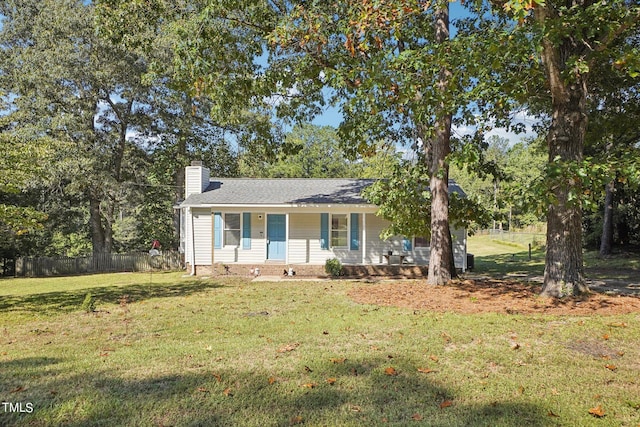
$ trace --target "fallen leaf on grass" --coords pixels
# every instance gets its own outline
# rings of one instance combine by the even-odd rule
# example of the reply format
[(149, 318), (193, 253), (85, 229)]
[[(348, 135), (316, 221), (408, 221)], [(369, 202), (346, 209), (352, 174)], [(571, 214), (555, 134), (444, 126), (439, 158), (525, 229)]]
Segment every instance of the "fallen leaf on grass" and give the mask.
[(312, 383), (314, 382), (310, 383), (303, 384), (303, 387), (311, 389), (315, 388), (317, 385), (317, 383)]
[(346, 360), (346, 358), (330, 358), (330, 361), (335, 364), (343, 364)]
[(600, 405), (596, 407), (589, 409), (588, 413), (597, 418), (601, 418), (605, 416), (605, 412)]
[(268, 381), (271, 386), (273, 384), (278, 381), (277, 380), (275, 377), (269, 377)]
[(390, 376), (394, 376), (398, 375), (398, 373), (395, 368), (391, 367), (387, 367), (384, 371), (385, 375)]
[(514, 343), (516, 342), (512, 343), (511, 348), (513, 350), (519, 350), (521, 346), (520, 345), (519, 343)]
[(412, 416), (411, 418), (416, 421), (420, 421), (424, 419), (423, 418), (420, 414), (417, 413), (413, 415)]
[(453, 405), (453, 402), (450, 400), (445, 400), (439, 405), (440, 409), (443, 409), (449, 407)]
[(615, 322), (614, 323), (610, 323), (607, 325), (611, 327), (615, 327), (626, 328), (627, 326), (628, 325), (624, 322)]
[(329, 385), (334, 385), (336, 382), (336, 378), (329, 378), (326, 380)]
[(226, 396), (228, 397), (232, 397), (233, 396), (233, 392), (231, 388), (225, 388), (222, 393)]
[(210, 391), (204, 387), (198, 387), (197, 390), (198, 392), (207, 393)]
[(221, 381), (221, 375), (217, 373), (213, 373), (212, 375), (217, 381), (218, 382), (220, 383)]
[(293, 344), (288, 344), (282, 347), (277, 350), (278, 353), (282, 353), (294, 351), (300, 344), (298, 343), (291, 343)]
[(430, 355), (429, 357), (432, 361), (437, 362), (438, 362), (439, 359), (438, 356), (434, 355)]
[(549, 410), (547, 415), (550, 417), (554, 417), (558, 418), (561, 417), (553, 412), (554, 411)]
[(435, 371), (429, 368), (418, 368), (417, 371), (421, 373), (425, 373), (426, 374), (434, 372)]
[(16, 393), (24, 391), (26, 389), (22, 386), (20, 386), (16, 387), (17, 388), (11, 390), (10, 393)]
[(603, 334), (602, 337), (603, 340), (609, 340), (610, 337), (609, 334)]
[(611, 364), (607, 364), (606, 366), (605, 364), (605, 368), (606, 368), (612, 371), (616, 371), (617, 370), (617, 366)]
[(295, 425), (302, 424), (303, 422), (303, 418), (300, 416), (295, 416), (290, 419), (290, 425)]

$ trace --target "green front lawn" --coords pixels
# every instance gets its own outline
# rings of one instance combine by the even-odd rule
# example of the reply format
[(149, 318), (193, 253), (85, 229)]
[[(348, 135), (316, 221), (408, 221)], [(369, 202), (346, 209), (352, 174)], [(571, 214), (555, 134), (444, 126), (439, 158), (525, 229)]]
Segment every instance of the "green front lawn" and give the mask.
[[(13, 413), (0, 406), (0, 425), (100, 425), (185, 426), (208, 425), (273, 426), (305, 425), (322, 426), (398, 425), (475, 426), (637, 426), (640, 415), (640, 315), (573, 317), (440, 313), (354, 304), (347, 294), (352, 287), (367, 285), (350, 281), (254, 283), (238, 278), (203, 280), (169, 274), (118, 274), (52, 279), (12, 279), (0, 281), (0, 401), (21, 405), (25, 413)], [(95, 295), (97, 313), (86, 313), (80, 309), (87, 291)], [(605, 416), (596, 419), (592, 414), (599, 406)]]
[[(544, 248), (533, 246), (530, 254), (528, 244), (520, 242), (503, 241), (487, 235), (476, 235), (468, 238), (468, 252), (475, 255), (475, 267), (474, 272), (481, 274), (488, 274), (495, 277), (542, 276), (544, 272), (545, 255)], [(606, 278), (628, 280), (640, 280), (640, 255), (630, 253), (620, 254), (604, 259), (599, 257), (597, 251), (585, 251), (583, 255), (585, 270), (587, 278), (598, 279)]]

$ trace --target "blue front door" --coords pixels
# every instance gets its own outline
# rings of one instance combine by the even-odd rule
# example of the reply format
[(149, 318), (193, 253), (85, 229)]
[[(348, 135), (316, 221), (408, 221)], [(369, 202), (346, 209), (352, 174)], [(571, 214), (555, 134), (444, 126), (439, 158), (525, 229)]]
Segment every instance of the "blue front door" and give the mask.
[(286, 256), (286, 216), (281, 214), (271, 214), (267, 216), (267, 259), (272, 260), (285, 260)]

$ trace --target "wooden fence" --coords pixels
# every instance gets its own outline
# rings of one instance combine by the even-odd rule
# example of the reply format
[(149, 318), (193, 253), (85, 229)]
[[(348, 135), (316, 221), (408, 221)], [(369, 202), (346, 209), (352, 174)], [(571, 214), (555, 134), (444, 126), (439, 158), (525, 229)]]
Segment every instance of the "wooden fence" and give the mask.
[(44, 277), (113, 272), (132, 272), (162, 270), (178, 270), (184, 267), (183, 255), (174, 251), (167, 251), (153, 257), (146, 253), (108, 254), (95, 254), (91, 256), (73, 258), (69, 257), (25, 257), (16, 259), (15, 272), (16, 277)]

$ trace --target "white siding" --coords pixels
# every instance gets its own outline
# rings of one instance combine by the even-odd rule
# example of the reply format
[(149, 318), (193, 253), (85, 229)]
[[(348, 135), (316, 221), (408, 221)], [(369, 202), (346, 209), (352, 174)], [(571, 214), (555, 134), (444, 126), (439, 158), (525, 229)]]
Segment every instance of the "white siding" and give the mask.
[[(384, 264), (388, 261), (383, 256), (389, 251), (393, 251), (394, 254), (403, 254), (407, 255), (406, 262), (425, 265), (429, 263), (430, 251), (429, 247), (423, 247), (417, 248), (412, 246), (412, 250), (407, 252), (403, 250), (403, 237), (399, 236), (394, 236), (384, 241), (379, 238), (381, 232), (389, 223), (385, 220), (380, 218), (373, 214), (368, 214), (366, 220), (366, 232), (367, 240), (365, 258), (365, 263), (378, 264)], [(454, 257), (455, 264), (457, 268), (466, 269), (466, 232), (462, 229), (452, 230)]]
[(204, 167), (200, 166), (188, 166), (185, 170), (185, 199), (194, 194), (199, 194), (203, 192), (209, 185), (210, 181), (210, 173), (208, 169)]
[(211, 209), (201, 208), (203, 209), (193, 209), (193, 233), (195, 240), (195, 265), (211, 265), (212, 255), (212, 218)]
[[(222, 213), (222, 236), (223, 240), (221, 248), (214, 249), (214, 263), (230, 263), (253, 264), (264, 263), (266, 256), (266, 238), (264, 237), (265, 215), (260, 213), (251, 213), (251, 247), (248, 249), (243, 249), (242, 242), (242, 232), (244, 224), (244, 218), (242, 214), (247, 211), (240, 209), (218, 209), (214, 208), (213, 211)], [(226, 245), (224, 241), (224, 222), (226, 213), (233, 213), (240, 214), (241, 226), (240, 224), (241, 236), (239, 246), (233, 245)]]
[(294, 264), (299, 264), (312, 263), (310, 264), (324, 263), (323, 252), (329, 252), (320, 250), (320, 214), (311, 213), (313, 214), (290, 214), (289, 221), (289, 239), (287, 247), (289, 263)]
[(244, 264), (255, 264), (264, 263), (266, 256), (266, 233), (265, 229), (266, 219), (266, 215), (258, 213), (251, 213), (251, 249), (242, 249), (242, 243), (238, 251), (238, 262)]
[[(358, 264), (362, 262), (362, 251), (343, 248), (322, 249), (320, 244), (321, 224), (321, 213), (310, 213), (308, 214), (291, 214), (289, 222), (290, 226), (288, 247), (289, 263), (294, 264), (313, 264), (317, 265), (324, 264), (328, 258), (337, 258), (344, 264)], [(361, 242), (362, 236), (362, 220), (360, 220), (359, 239)], [(362, 248), (362, 241), (359, 246)], [(350, 231), (348, 235), (350, 237)]]
[[(359, 236), (360, 246), (359, 250), (340, 248), (322, 249), (320, 244), (321, 213), (289, 213), (287, 250), (288, 264), (302, 264), (323, 265), (327, 259), (336, 257), (344, 264), (359, 264), (363, 262), (370, 264), (386, 264), (385, 254), (390, 250), (395, 254), (407, 254), (406, 263), (428, 264), (430, 252), (429, 248), (413, 248), (408, 252), (403, 250), (403, 236), (394, 236), (384, 241), (380, 239), (380, 233), (389, 223), (371, 213), (360, 215), (359, 226)], [(251, 212), (251, 249), (242, 249), (242, 241), (239, 246), (224, 245), (218, 249), (213, 249), (213, 212), (221, 212), (224, 226), (225, 213), (239, 213), (243, 222), (243, 208), (233, 209), (202, 208), (193, 210), (193, 229), (195, 233), (196, 247), (196, 265), (210, 265), (212, 261), (216, 263), (235, 263), (253, 265), (263, 264), (266, 260), (266, 222), (267, 212)], [(454, 230), (452, 234), (454, 239), (454, 255), (456, 267), (466, 269), (466, 234), (464, 230)], [(189, 249), (191, 244), (187, 244), (187, 260), (191, 259)], [(286, 211), (278, 209), (276, 213), (286, 213)], [(367, 241), (363, 242), (363, 235), (366, 235)], [(189, 242), (191, 238), (189, 234), (186, 237)]]
[[(366, 234), (367, 240), (366, 244), (365, 263), (370, 264), (381, 264), (386, 262), (382, 255), (389, 250), (398, 250), (393, 248), (394, 244), (380, 240), (380, 234), (387, 225), (386, 221), (373, 214), (367, 214), (366, 221)], [(398, 247), (402, 248), (401, 241)]]
[(430, 256), (430, 247), (417, 247), (419, 248), (414, 247), (411, 256), (410, 262), (418, 264), (428, 265)]
[(344, 264), (362, 264), (362, 234), (363, 221), (362, 214), (358, 214), (358, 235), (357, 239), (359, 243), (359, 247), (356, 251), (351, 249), (351, 231), (353, 226), (351, 222), (352, 219), (350, 214), (347, 215), (348, 222), (347, 239), (349, 247), (347, 248), (331, 248), (331, 250), (338, 259)]
[(456, 267), (466, 271), (467, 267), (466, 258), (466, 230), (461, 229), (457, 229), (452, 231), (453, 242), (454, 260)]

